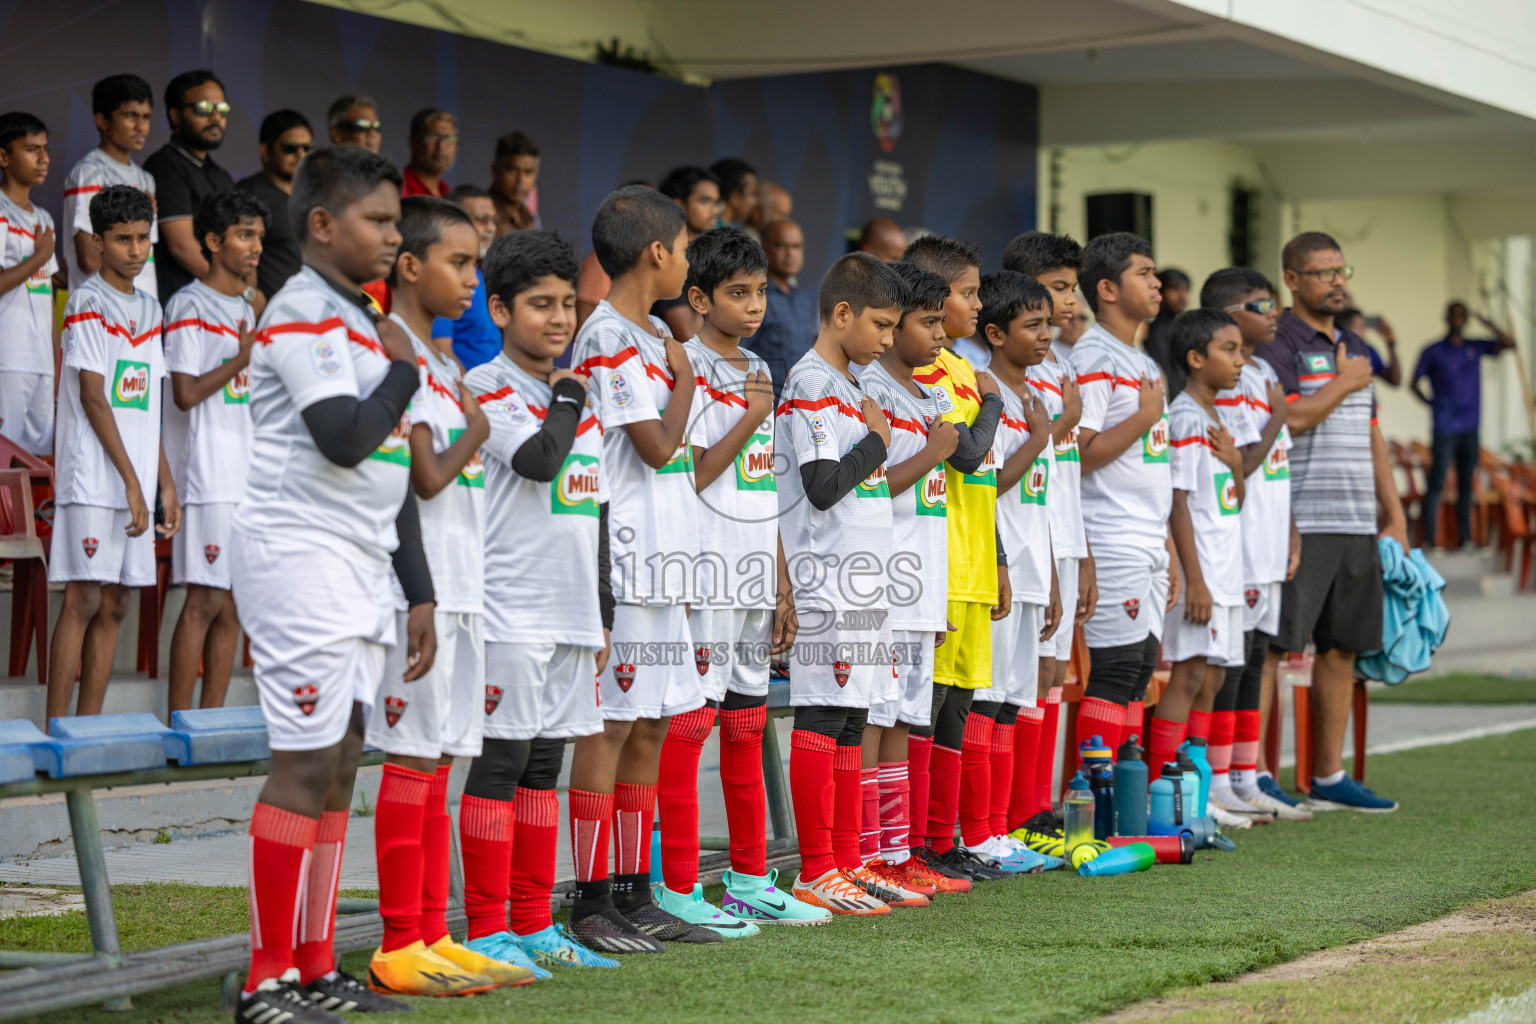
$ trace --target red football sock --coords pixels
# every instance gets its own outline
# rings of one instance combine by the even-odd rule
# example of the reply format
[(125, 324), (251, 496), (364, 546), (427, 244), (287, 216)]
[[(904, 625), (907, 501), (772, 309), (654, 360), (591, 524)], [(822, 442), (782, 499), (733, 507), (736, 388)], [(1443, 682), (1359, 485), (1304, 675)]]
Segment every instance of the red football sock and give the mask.
[(467, 794), (462, 797), (459, 823), (460, 843), (464, 876), (464, 893), (468, 939), (478, 939), (504, 930), (509, 889), (509, 875), (514, 852), (513, 838), (514, 802), (475, 797)]
[(910, 783), (908, 762), (882, 762), (877, 769), (880, 829), (880, 855), (890, 863), (900, 863), (909, 857), (910, 841)]
[(1036, 784), (1037, 796), (1035, 813), (1050, 810), (1052, 806), (1054, 781), (1056, 772), (1056, 757), (1060, 707), (1062, 688), (1052, 686), (1044, 700), (1044, 709), (1038, 753)]
[(967, 846), (977, 845), (990, 838), (991, 749), (994, 720), (973, 711), (968, 717), (962, 740), (959, 793), (958, 798), (959, 823), (962, 839)]
[(1143, 700), (1130, 701), (1125, 710), (1125, 716), (1120, 735), (1122, 743), (1133, 734), (1137, 735), (1139, 740), (1145, 738), (1143, 722), (1144, 716), (1145, 704)]
[(320, 821), (258, 801), (251, 820), (249, 866), (251, 937), (251, 962), (244, 992), (251, 993), (265, 980), (278, 978), (295, 966), (295, 937), (311, 852)]
[(333, 944), (336, 900), (339, 887), (340, 867), (350, 811), (323, 811), (312, 852), (306, 884), (303, 920), (295, 953), (295, 964), (300, 970), (301, 982), (306, 983), (332, 972), (337, 967)]
[(1079, 703), (1074, 744), (1074, 751), (1080, 751), (1083, 744), (1097, 734), (1112, 753), (1118, 745), (1120, 733), (1126, 713), (1125, 707), (1099, 698), (1086, 697)]
[(834, 738), (805, 730), (793, 730), (791, 739), (790, 782), (801, 860), (800, 880), (809, 882), (837, 866), (833, 853), (832, 835), (834, 802)]
[[(577, 882), (597, 881), (609, 877), (609, 834), (614, 795), (571, 789), (568, 793), (568, 808), (575, 874)], [(514, 836), (514, 861), (517, 846)]]
[(1228, 774), (1233, 760), (1237, 712), (1233, 711), (1216, 711), (1213, 715), (1208, 743), (1208, 760), (1214, 774)]
[(859, 844), (862, 821), (861, 765), (861, 747), (837, 745), (834, 754), (834, 810), (832, 822), (832, 842), (835, 867), (852, 871), (860, 866)]
[(1038, 810), (1037, 775), (1042, 726), (1045, 714), (1042, 707), (1025, 707), (1020, 710), (1014, 734), (1013, 770), (1006, 826), (1008, 831), (1021, 826)]
[(616, 783), (613, 804), (613, 826), (616, 875), (649, 873), (656, 794), (656, 785), (625, 783)]
[(426, 804), (435, 776), (386, 762), (383, 773), (374, 820), (380, 914), (384, 924), (382, 951), (391, 952), (418, 940), (422, 913), (423, 845), (422, 830)]
[(660, 818), (663, 880), (672, 891), (687, 894), (698, 880), (699, 846), (699, 827), (698, 767), (703, 745), (713, 725), (716, 709), (707, 705), (671, 718), (660, 752), (660, 764), (656, 796)]
[(939, 854), (953, 848), (961, 781), (961, 752), (935, 742), (932, 746), (929, 769), (930, 786), (925, 831), (928, 846)]
[(756, 876), (766, 875), (766, 820), (767, 808), (762, 757), (763, 732), (767, 724), (766, 706), (720, 710), (720, 774), (730, 839), (730, 858), (733, 871)]
[(1191, 709), (1188, 715), (1185, 739), (1202, 738), (1209, 740), (1212, 718), (1212, 713)]
[(881, 839), (879, 780), (878, 767), (860, 768), (861, 814), (861, 829), (859, 847), (860, 863), (867, 863), (880, 855)]
[(931, 754), (933, 746), (932, 738), (908, 733), (908, 776), (909, 782), (908, 805), (909, 847), (923, 845), (926, 839), (927, 816), (931, 790)]
[(1185, 738), (1185, 723), (1175, 722), (1154, 716), (1150, 724), (1150, 737), (1148, 743), (1148, 758), (1149, 780), (1154, 781), (1159, 777), (1164, 764), (1175, 760), (1178, 748)]
[(429, 945), (449, 935), (446, 919), (449, 884), (450, 836), (451, 820), (447, 806), (447, 790), (451, 765), (439, 765), (436, 769), (433, 785), (430, 791), (423, 818), (423, 889), (420, 934), (423, 942)]
[(990, 792), (989, 829), (991, 835), (1001, 835), (1007, 831), (1008, 810), (1013, 778), (1014, 737), (1016, 722), (993, 724), (990, 758), (991, 773)]
[[(515, 934), (527, 935), (552, 926), (550, 896), (555, 882), (559, 816), (559, 800), (555, 790), (537, 790), (519, 786), (515, 793), (513, 836), (510, 847), (512, 855), (508, 875), (508, 925)], [(599, 854), (592, 853), (594, 864), (606, 865), (606, 849)], [(602, 812), (602, 820), (607, 821), (607, 814)], [(589, 827), (596, 822), (582, 822)], [(589, 798), (599, 794), (583, 794)]]
[(1256, 770), (1260, 740), (1261, 724), (1260, 709), (1239, 709), (1235, 714), (1235, 727), (1231, 763), (1231, 768), (1241, 770)]

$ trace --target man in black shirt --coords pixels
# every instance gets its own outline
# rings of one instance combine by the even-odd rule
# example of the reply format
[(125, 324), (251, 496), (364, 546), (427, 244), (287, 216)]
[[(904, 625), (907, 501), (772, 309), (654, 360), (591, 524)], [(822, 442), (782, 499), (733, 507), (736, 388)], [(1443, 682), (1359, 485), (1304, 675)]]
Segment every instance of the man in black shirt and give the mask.
[(300, 246), (289, 219), (288, 206), (294, 175), (301, 159), (314, 147), (313, 132), (307, 119), (297, 111), (285, 109), (268, 114), (261, 124), (259, 136), (261, 171), (237, 183), (237, 187), (261, 199), (271, 212), (258, 271), (257, 287), (268, 300), (301, 266)]
[(1167, 397), (1170, 402), (1183, 390), (1187, 381), (1187, 370), (1173, 354), (1171, 334), (1173, 320), (1188, 308), (1191, 294), (1191, 281), (1185, 273), (1175, 268), (1166, 268), (1156, 273), (1162, 289), (1162, 304), (1158, 315), (1149, 323), (1144, 346), (1145, 350), (1163, 370), (1167, 380)]
[(165, 91), (166, 111), (172, 134), (171, 140), (145, 161), (144, 168), (155, 178), (160, 230), (155, 255), (160, 295), (167, 298), (184, 285), (207, 274), (210, 270), (192, 225), (194, 215), (207, 195), (235, 188), (231, 175), (211, 159), (211, 152), (223, 142), (230, 107), (221, 82), (210, 70), (192, 70), (172, 78)]

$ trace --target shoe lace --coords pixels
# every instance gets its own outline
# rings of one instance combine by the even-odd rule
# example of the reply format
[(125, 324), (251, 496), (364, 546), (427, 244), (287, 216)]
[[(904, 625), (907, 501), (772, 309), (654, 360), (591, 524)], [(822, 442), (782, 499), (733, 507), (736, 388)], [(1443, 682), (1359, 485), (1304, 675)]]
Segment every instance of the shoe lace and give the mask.
[(853, 881), (853, 872), (838, 872), (825, 884), (828, 894), (836, 898), (853, 899), (855, 900), (869, 898), (867, 893)]

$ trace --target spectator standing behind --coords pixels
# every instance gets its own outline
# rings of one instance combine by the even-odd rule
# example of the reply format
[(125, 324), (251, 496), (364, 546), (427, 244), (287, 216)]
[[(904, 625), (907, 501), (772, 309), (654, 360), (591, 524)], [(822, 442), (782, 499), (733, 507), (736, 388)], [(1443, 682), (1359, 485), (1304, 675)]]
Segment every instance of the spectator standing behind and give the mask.
[(300, 245), (289, 219), (288, 208), (295, 173), (301, 160), (314, 146), (313, 132), (307, 119), (298, 111), (283, 109), (268, 114), (261, 123), (259, 137), (261, 171), (237, 183), (236, 188), (258, 198), (270, 213), (266, 218), (262, 252), (257, 271), (257, 287), (265, 299), (269, 299), (302, 265)]
[(1367, 330), (1373, 328), (1387, 346), (1388, 360), (1384, 361), (1372, 345), (1367, 344), (1367, 352), (1374, 377), (1393, 387), (1401, 386), (1402, 372), (1396, 345), (1395, 332), (1382, 316), (1367, 317), (1359, 309), (1351, 308), (1335, 320), (1339, 326), (1363, 338)]
[[(1423, 506), (1423, 543), (1427, 547), (1438, 545), (1437, 523), (1439, 502), (1448, 469), (1454, 460), (1457, 492), (1456, 513), (1458, 547), (1472, 543), (1471, 521), (1472, 485), (1479, 457), (1481, 358), (1494, 356), (1515, 346), (1515, 340), (1479, 313), (1476, 319), (1494, 335), (1493, 339), (1467, 339), (1462, 335), (1469, 315), (1465, 303), (1453, 302), (1446, 310), (1447, 335), (1424, 349), (1418, 360), (1411, 385), (1414, 394), (1432, 409), (1432, 459)], [(1427, 378), (1433, 394), (1426, 395), (1421, 383)]]
[[(700, 167), (684, 166), (673, 169), (657, 187), (661, 194), (673, 200), (684, 212), (688, 242), (718, 223), (722, 206), (720, 184), (712, 173)], [(703, 319), (688, 302), (684, 294), (674, 298), (658, 301), (650, 311), (650, 315), (661, 318), (680, 342), (690, 340), (698, 331)]]
[(1192, 284), (1186, 273), (1174, 268), (1167, 268), (1158, 272), (1157, 276), (1162, 288), (1162, 305), (1158, 314), (1147, 326), (1143, 347), (1163, 371), (1167, 384), (1167, 398), (1170, 403), (1184, 388), (1187, 378), (1187, 372), (1183, 364), (1174, 356), (1171, 337), (1172, 321), (1188, 309)]
[(721, 220), (726, 225), (745, 229), (750, 227), (751, 218), (758, 206), (759, 182), (755, 169), (748, 163), (738, 158), (725, 158), (715, 162), (709, 169), (718, 181), (722, 209)]
[(48, 134), (45, 124), (32, 114), (12, 112), (0, 115), (0, 230), (0, 346), (0, 433), (31, 453), (44, 456), (53, 454), (54, 412), (54, 308), (52, 275), (58, 270), (52, 215), (31, 200), (30, 191), (44, 182), (49, 169)]
[(1288, 426), (1294, 442), (1290, 453), (1292, 513), (1301, 538), (1300, 564), (1293, 578), (1283, 583), (1280, 626), (1273, 645), (1290, 652), (1301, 652), (1311, 640), (1316, 646), (1311, 695), (1314, 761), (1311, 797), (1316, 805), (1379, 812), (1394, 811), (1398, 806), (1349, 778), (1342, 769), (1342, 749), (1353, 696), (1355, 659), (1359, 652), (1380, 649), (1382, 628), (1383, 584), (1377, 542), (1378, 532), (1408, 549), (1404, 518), (1383, 437), (1376, 423), (1374, 396), (1364, 341), (1334, 323), (1349, 305), (1345, 287), (1353, 273), (1334, 238), (1319, 232), (1306, 232), (1287, 242), (1282, 254), (1285, 284), (1293, 296), (1292, 308), (1281, 317), (1275, 340), (1255, 354), (1270, 364), (1286, 393)]
[[(154, 178), (132, 160), (131, 154), (143, 150), (152, 119), (152, 91), (148, 82), (134, 74), (114, 75), (96, 82), (92, 90), (93, 117), (99, 134), (99, 147), (91, 151), (72, 168), (64, 183), (62, 250), (68, 269), (68, 287), (71, 292), (100, 268), (100, 251), (93, 241), (88, 208), (91, 199), (107, 185), (124, 184), (140, 189), (154, 199), (157, 191)], [(134, 282), (135, 288), (153, 297), (157, 295), (156, 269), (152, 255)], [(151, 221), (151, 243), (158, 240), (158, 224)]]
[(489, 195), (495, 205), (498, 235), (517, 230), (541, 229), (542, 225), (536, 210), (536, 191), (541, 159), (539, 146), (522, 131), (513, 131), (497, 139), (492, 165)]
[(777, 221), (791, 219), (793, 211), (793, 200), (790, 192), (779, 184), (773, 182), (763, 181), (758, 185), (758, 202), (748, 219), (748, 233), (754, 233), (760, 238), (767, 225)]
[(478, 239), (477, 273), (478, 279), (470, 307), (456, 320), (439, 317), (432, 322), (432, 339), (449, 339), (455, 356), (465, 371), (493, 359), (501, 349), (501, 332), (492, 319), (488, 309), (485, 282), (481, 266), (490, 245), (498, 235), (498, 221), (495, 204), (489, 193), (478, 186), (467, 183), (454, 187), (446, 198), (461, 208), (470, 217)]
[[(606, 297), (611, 286), (611, 279), (601, 266), (594, 250), (589, 252), (581, 264), (577, 283), (576, 324), (578, 330), (587, 318)], [(564, 368), (569, 365), (570, 348), (555, 360), (556, 366)], [(636, 185), (652, 187), (648, 181), (635, 180), (625, 183), (625, 187)]]
[(764, 230), (763, 247), (766, 253), (769, 288), (765, 315), (751, 347), (767, 365), (773, 380), (776, 393), (782, 388), (788, 369), (797, 363), (815, 342), (820, 325), (817, 289), (798, 286), (796, 277), (804, 264), (804, 243), (802, 230), (794, 221), (780, 220), (767, 225)]
[(445, 198), (451, 188), (443, 177), (455, 164), (459, 137), (456, 116), (450, 113), (433, 107), (416, 112), (410, 123), (409, 146), (411, 156), (403, 175), (402, 199), (416, 194)]
[(866, 222), (862, 229), (857, 247), (858, 251), (869, 253), (887, 263), (900, 261), (907, 245), (907, 235), (896, 222), (888, 218), (876, 217)]
[(330, 138), (334, 142), (358, 145), (376, 154), (380, 151), (382, 125), (378, 115), (375, 101), (371, 97), (347, 95), (336, 99), (329, 109), (327, 118)]
[[(154, 248), (159, 295), (168, 297), (195, 279), (205, 277), (210, 269), (193, 226), (193, 218), (207, 195), (234, 189), (233, 177), (213, 160), (211, 153), (222, 144), (231, 107), (221, 82), (210, 70), (186, 71), (172, 79), (165, 91), (166, 112), (173, 138), (145, 161), (145, 169), (155, 178), (160, 234)], [(254, 291), (254, 275), (245, 282)]]

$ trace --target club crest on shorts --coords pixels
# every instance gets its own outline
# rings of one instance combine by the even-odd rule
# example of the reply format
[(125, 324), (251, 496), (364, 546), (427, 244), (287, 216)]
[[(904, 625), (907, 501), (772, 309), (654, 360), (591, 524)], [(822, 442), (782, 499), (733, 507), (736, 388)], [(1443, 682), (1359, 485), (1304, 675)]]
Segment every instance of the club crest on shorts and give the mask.
[(614, 677), (621, 691), (627, 693), (633, 684), (636, 672), (634, 664), (620, 663), (614, 666)]
[(833, 663), (833, 673), (835, 681), (839, 687), (845, 687), (849, 679), (850, 671), (850, 663), (840, 660)]
[(300, 711), (306, 716), (311, 715), (317, 706), (318, 692), (317, 687), (311, 684), (306, 684), (293, 689), (293, 698)]
[(81, 540), (83, 550), (87, 558), (93, 558), (98, 549), (99, 543), (97, 538), (91, 537), (86, 537)]
[(499, 705), (504, 693), (503, 688), (487, 683), (484, 688), (484, 710), (486, 715), (491, 715)]
[(1139, 611), (1139, 599), (1129, 599), (1123, 602), (1124, 609), (1129, 618), (1134, 620), (1138, 617)]
[(1214, 625), (1210, 625), (1210, 634), (1213, 641), (1217, 639), (1218, 633), (1217, 627)]
[(706, 675), (709, 669), (711, 658), (711, 650), (709, 645), (701, 645), (695, 648), (695, 662), (697, 671), (700, 676)]
[(221, 548), (217, 545), (209, 544), (204, 546), (205, 558), (210, 565), (217, 561)]
[(1259, 599), (1260, 593), (1257, 588), (1249, 588), (1245, 590), (1245, 600), (1247, 605), (1250, 609), (1255, 607)]
[(389, 696), (383, 700), (386, 722), (389, 727), (394, 728), (407, 708), (408, 702), (398, 696)]

